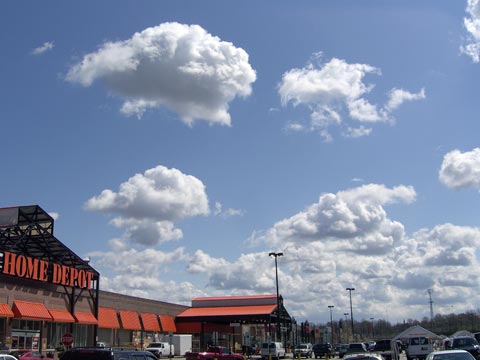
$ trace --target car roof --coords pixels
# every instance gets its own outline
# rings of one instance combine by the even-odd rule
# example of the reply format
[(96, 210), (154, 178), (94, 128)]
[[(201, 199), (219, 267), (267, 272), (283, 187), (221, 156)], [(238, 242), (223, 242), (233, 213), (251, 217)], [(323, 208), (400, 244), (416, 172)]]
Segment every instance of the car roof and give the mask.
[(468, 353), (468, 351), (460, 349), (457, 349), (453, 350), (444, 350), (431, 352), (430, 354), (435, 355), (444, 354), (461, 353)]

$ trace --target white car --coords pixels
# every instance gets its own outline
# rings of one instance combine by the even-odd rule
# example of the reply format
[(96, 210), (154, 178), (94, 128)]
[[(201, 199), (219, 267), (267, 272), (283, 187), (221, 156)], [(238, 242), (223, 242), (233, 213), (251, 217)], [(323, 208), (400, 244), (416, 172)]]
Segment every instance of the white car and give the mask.
[(475, 360), (475, 358), (468, 351), (464, 350), (445, 350), (443, 351), (438, 351), (432, 352), (427, 356), (426, 360)]

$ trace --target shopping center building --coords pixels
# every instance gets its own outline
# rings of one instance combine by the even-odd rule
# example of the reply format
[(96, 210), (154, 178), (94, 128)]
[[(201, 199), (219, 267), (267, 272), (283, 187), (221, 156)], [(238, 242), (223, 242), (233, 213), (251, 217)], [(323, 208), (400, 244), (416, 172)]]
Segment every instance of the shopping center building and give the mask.
[(102, 342), (109, 346), (142, 348), (152, 341), (168, 341), (175, 334), (191, 334), (193, 339), (193, 350), (203, 349), (207, 344), (219, 344), (238, 350), (247, 345), (262, 341), (280, 339), (285, 342), (291, 337), (292, 321), (283, 304), (282, 298), (274, 295), (205, 298), (193, 299), (191, 307), (154, 300), (144, 299), (100, 290), (100, 274), (88, 262), (77, 255), (54, 236), (54, 219), (38, 205), (0, 208), (0, 345), (2, 349), (31, 349), (49, 352), (62, 346), (93, 346)]

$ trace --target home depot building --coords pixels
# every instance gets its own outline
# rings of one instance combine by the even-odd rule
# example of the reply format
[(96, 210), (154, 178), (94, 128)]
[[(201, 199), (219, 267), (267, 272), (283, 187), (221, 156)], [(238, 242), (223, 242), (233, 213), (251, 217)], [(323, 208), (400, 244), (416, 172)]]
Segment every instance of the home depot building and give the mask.
[(277, 317), (278, 312), (284, 338), (292, 323), (280, 299), (280, 312), (277, 311), (277, 300), (275, 295), (244, 297), (230, 297), (194, 299), (191, 307), (164, 302), (138, 298), (99, 290), (100, 274), (84, 260), (75, 254), (54, 236), (54, 219), (37, 205), (0, 208), (0, 338), (1, 346), (8, 349), (25, 349), (52, 350), (62, 343), (67, 344), (72, 340), (74, 346), (91, 346), (101, 341), (113, 346), (131, 346), (140, 347), (154, 340), (166, 340), (166, 334), (181, 333), (193, 335), (194, 349), (203, 347), (208, 343), (216, 343), (228, 346), (247, 344), (275, 337)]

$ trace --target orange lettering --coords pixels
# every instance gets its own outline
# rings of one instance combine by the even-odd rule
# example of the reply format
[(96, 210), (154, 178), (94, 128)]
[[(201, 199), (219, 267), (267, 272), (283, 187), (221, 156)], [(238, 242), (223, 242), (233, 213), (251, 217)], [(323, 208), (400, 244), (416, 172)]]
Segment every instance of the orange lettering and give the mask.
[(33, 259), (29, 257), (27, 257), (27, 271), (26, 276), (27, 278), (31, 278), (35, 280), (38, 280), (38, 259)]
[(74, 268), (71, 268), (70, 271), (70, 279), (69, 286), (74, 286), (75, 284), (75, 280), (77, 280), (78, 274), (78, 270)]
[(27, 267), (26, 260), (25, 256), (21, 255), (19, 255), (16, 261), (15, 267), (16, 273), (17, 276), (21, 277), (25, 277), (25, 275), (27, 271)]
[(57, 284), (59, 284), (61, 281), (61, 267), (59, 264), (55, 264), (54, 262), (53, 266), (53, 270), (52, 283)]
[(65, 266), (62, 266), (62, 270), (61, 283), (63, 285), (68, 285), (69, 283), (68, 284), (69, 267)]
[(4, 274), (15, 275), (15, 266), (16, 254), (11, 253), (5, 251), (4, 253), (3, 260), (4, 258), (3, 265), (3, 272)]
[(39, 263), (40, 263), (39, 270), (39, 275), (38, 280), (43, 281), (47, 281), (48, 279), (48, 275), (47, 270), (48, 272), (48, 267), (49, 263), (46, 261), (40, 260)]
[(87, 276), (86, 283), (86, 288), (90, 290), (92, 284), (91, 284), (93, 277), (94, 274), (91, 272), (86, 272), (86, 278)]

